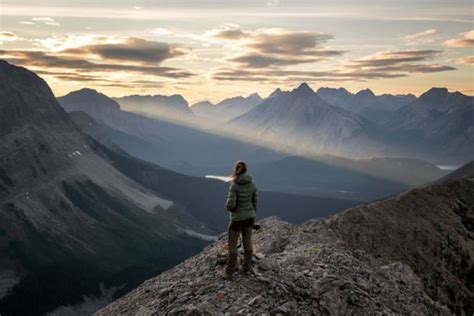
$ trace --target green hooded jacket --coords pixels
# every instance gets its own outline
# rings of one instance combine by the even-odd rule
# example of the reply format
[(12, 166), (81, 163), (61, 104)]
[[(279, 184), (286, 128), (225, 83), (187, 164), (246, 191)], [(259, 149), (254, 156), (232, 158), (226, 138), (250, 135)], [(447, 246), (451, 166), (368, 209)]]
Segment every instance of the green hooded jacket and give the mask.
[(236, 179), (232, 182), (230, 186), (226, 204), (227, 209), (230, 213), (230, 219), (233, 221), (239, 221), (257, 217), (256, 216), (257, 202), (258, 197), (257, 193), (257, 189), (252, 177), (246, 174), (242, 174)]

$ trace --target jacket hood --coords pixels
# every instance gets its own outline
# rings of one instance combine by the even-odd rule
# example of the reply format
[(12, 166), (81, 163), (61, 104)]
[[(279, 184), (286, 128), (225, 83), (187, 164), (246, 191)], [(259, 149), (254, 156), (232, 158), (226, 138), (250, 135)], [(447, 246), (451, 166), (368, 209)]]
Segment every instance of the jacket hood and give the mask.
[(237, 184), (241, 185), (245, 185), (251, 183), (252, 181), (252, 177), (249, 175), (245, 174), (241, 174), (234, 182)]

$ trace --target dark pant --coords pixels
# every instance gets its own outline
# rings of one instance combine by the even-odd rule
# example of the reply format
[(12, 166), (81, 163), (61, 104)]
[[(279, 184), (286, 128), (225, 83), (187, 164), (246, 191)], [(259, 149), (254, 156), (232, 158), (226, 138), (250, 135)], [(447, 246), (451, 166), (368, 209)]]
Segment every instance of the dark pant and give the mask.
[(231, 275), (235, 271), (237, 263), (238, 251), (237, 247), (240, 234), (242, 234), (242, 241), (244, 249), (244, 260), (242, 269), (244, 273), (245, 272), (249, 271), (251, 267), (253, 251), (251, 239), (254, 221), (254, 218), (241, 221), (232, 221), (229, 226), (228, 233), (228, 247), (229, 251), (226, 272)]

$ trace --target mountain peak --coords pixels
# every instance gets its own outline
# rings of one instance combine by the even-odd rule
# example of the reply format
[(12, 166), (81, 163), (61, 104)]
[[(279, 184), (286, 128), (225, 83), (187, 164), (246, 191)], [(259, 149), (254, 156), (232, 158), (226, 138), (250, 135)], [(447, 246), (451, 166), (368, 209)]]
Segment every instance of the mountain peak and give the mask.
[(84, 88), (71, 92), (71, 93), (75, 92), (76, 93), (85, 93), (98, 94), (100, 93), (96, 90), (91, 88), (85, 87)]
[(251, 99), (262, 100), (261, 96), (257, 93), (254, 93), (250, 94), (247, 98), (247, 99)]
[(299, 87), (294, 90), (295, 92), (300, 93), (309, 94), (313, 94), (314, 92), (309, 85), (305, 82), (303, 82)]
[(103, 114), (107, 113), (110, 114), (109, 111), (115, 111), (120, 110), (120, 105), (114, 100), (110, 98), (104, 94), (94, 89), (88, 88), (84, 88), (69, 93), (64, 96), (56, 98), (61, 106), (69, 112), (74, 111), (83, 111), (96, 118), (97, 111)]
[(214, 107), (215, 105), (209, 101), (205, 100), (207, 101), (202, 101), (195, 103), (191, 105), (191, 108), (196, 107)]
[(317, 90), (317, 94), (318, 93), (329, 91), (334, 91), (347, 94), (350, 94), (350, 92), (346, 89), (342, 87), (337, 88), (325, 87), (321, 87)]
[(361, 90), (358, 92), (357, 92), (356, 96), (371, 97), (375, 97), (375, 95), (372, 90), (371, 90), (368, 88)]
[(427, 91), (421, 95), (420, 94), (420, 99), (428, 99), (444, 97), (449, 93), (448, 89), (444, 87), (432, 87)]
[(277, 88), (267, 97), (269, 98), (273, 97), (277, 95), (283, 91), (279, 88)]

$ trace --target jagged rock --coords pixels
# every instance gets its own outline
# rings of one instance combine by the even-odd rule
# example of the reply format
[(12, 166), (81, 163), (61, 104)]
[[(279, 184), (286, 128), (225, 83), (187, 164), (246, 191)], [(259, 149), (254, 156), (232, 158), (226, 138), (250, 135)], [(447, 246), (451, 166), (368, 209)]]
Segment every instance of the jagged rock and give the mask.
[[(220, 257), (225, 250), (226, 238), (221, 239), (198, 255), (153, 279), (147, 281), (140, 287), (101, 311), (96, 315), (121, 315), (139, 313), (144, 315), (163, 314), (248, 314), (327, 314), (331, 315), (350, 314), (429, 314), (450, 315), (449, 309), (433, 301), (425, 292), (421, 282), (408, 266), (401, 263), (394, 263), (387, 265), (373, 265), (369, 254), (357, 251), (357, 256), (349, 249), (343, 246), (337, 236), (325, 229), (323, 221), (316, 221), (314, 229), (307, 231), (274, 218), (267, 218), (261, 224), (265, 227), (254, 239), (256, 253), (263, 253), (264, 259), (254, 261), (255, 269), (262, 272), (260, 276), (255, 275), (245, 276), (237, 272), (232, 282), (223, 281), (219, 277), (223, 270), (221, 266), (208, 266), (207, 261), (211, 258)], [(198, 282), (188, 283), (197, 278), (196, 271), (199, 266), (209, 267)], [(171, 296), (179, 297), (171, 305), (165, 297)], [(282, 246), (281, 240), (285, 240), (285, 247), (274, 247), (275, 242)], [(277, 239), (276, 231), (280, 232)]]

